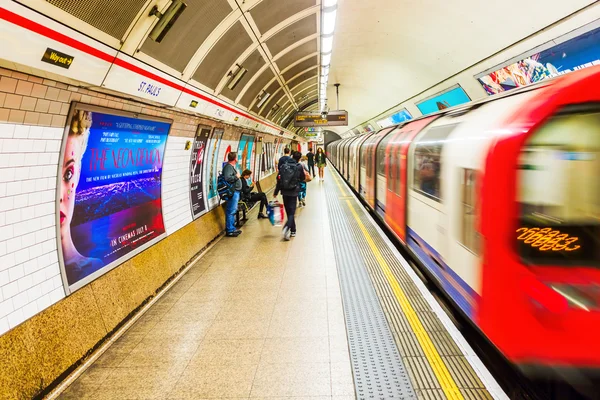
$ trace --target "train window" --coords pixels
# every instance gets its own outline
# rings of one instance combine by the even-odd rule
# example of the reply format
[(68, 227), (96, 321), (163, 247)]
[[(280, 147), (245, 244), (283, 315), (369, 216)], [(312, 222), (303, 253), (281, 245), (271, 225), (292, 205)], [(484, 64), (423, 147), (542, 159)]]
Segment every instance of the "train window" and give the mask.
[(475, 254), (479, 254), (479, 234), (476, 228), (476, 198), (476, 183), (477, 171), (473, 169), (460, 169), (461, 177), (461, 208), (462, 222), (460, 238), (460, 243)]
[(413, 190), (418, 192), (436, 201), (441, 202), (442, 197), (441, 188), (441, 155), (444, 142), (457, 124), (450, 124), (442, 126), (436, 127), (430, 129), (415, 143), (414, 160)]
[(600, 113), (597, 108), (593, 110), (562, 113), (553, 117), (532, 136), (521, 151), (518, 169), (520, 220), (514, 238), (523, 261), (530, 264), (542, 265), (547, 264), (591, 266), (600, 266), (600, 181), (598, 177), (600, 173)]

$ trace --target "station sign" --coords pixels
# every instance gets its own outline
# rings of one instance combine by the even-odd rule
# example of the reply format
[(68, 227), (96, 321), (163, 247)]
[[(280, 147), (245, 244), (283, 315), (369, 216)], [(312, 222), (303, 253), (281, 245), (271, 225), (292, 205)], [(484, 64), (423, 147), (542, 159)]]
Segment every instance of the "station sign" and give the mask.
[(295, 115), (294, 120), (294, 127), (310, 127), (333, 126), (348, 126), (348, 112), (343, 110), (330, 111), (326, 116), (325, 116), (320, 113), (308, 112), (300, 112)]

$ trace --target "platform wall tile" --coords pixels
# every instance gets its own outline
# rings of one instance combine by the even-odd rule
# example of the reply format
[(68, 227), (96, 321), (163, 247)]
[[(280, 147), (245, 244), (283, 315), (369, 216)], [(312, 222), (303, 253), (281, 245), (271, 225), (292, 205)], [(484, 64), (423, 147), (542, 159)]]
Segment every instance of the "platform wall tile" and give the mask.
[[(16, 326), (39, 312), (39, 305), (49, 305), (47, 301), (37, 301), (58, 287), (53, 284), (55, 277), (61, 277), (56, 246), (56, 229), (54, 212), (56, 193), (56, 184), (49, 184), (50, 180), (56, 181), (57, 165), (63, 129), (58, 128), (0, 123), (0, 156), (5, 161), (0, 166), (0, 222), (0, 248), (3, 252), (0, 256), (0, 273), (7, 272), (0, 281), (0, 298), (3, 310), (12, 310), (7, 314), (0, 311), (0, 334)], [(55, 300), (60, 300), (64, 295), (64, 290), (61, 296), (55, 296)], [(43, 274), (35, 273), (43, 269)], [(43, 286), (47, 281), (52, 284)]]
[[(186, 141), (192, 140), (199, 125), (224, 128), (224, 139), (237, 141), (242, 133), (248, 130), (192, 115), (173, 111), (149, 100), (144, 104), (47, 79), (10, 71), (9, 77), (2, 75), (0, 105), (0, 399), (30, 398), (50, 384), (100, 342), (128, 316), (150, 298), (203, 248), (215, 239), (224, 229), (224, 208), (218, 207), (192, 222), (188, 181), (190, 150), (185, 150)], [(163, 214), (167, 235), (163, 240), (66, 297), (61, 278), (57, 249), (55, 205), (59, 156), (66, 118), (72, 102), (81, 102), (173, 120), (165, 154), (163, 176)], [(9, 95), (9, 105), (4, 106)]]

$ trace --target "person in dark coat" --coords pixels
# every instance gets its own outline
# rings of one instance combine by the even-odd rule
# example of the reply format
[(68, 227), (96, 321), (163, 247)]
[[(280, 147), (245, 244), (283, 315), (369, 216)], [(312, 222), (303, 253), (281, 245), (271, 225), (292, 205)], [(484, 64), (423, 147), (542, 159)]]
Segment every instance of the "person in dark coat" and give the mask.
[(313, 178), (315, 175), (315, 155), (312, 151), (312, 148), (309, 148), (309, 150), (307, 154), (306, 155), (309, 172)]
[(291, 159), (285, 163), (295, 169), (297, 185), (294, 189), (287, 188), (283, 188), (280, 177), (281, 175), (281, 167), (280, 170), (280, 174), (278, 177), (277, 184), (274, 193), (275, 199), (280, 192), (282, 194), (285, 211), (288, 219), (283, 229), (282, 233), (284, 240), (288, 241), (292, 237), (296, 236), (295, 214), (297, 206), (299, 190), (300, 190), (300, 183), (305, 181), (304, 167), (299, 162), (301, 156), (300, 152), (296, 151), (293, 154)]
[(251, 180), (252, 171), (247, 169), (242, 172), (242, 180), (241, 178), (242, 185), (241, 196), (241, 200), (245, 202), (255, 202), (260, 201), (260, 206), (258, 215), (258, 219), (268, 218), (263, 212), (268, 204), (267, 197), (265, 193), (259, 192), (253, 192), (254, 186), (253, 182)]

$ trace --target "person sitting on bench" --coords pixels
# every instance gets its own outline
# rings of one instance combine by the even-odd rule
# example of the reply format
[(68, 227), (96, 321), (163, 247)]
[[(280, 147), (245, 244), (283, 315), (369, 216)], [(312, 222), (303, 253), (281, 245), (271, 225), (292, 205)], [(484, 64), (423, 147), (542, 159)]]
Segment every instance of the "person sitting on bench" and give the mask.
[(267, 197), (265, 193), (259, 192), (252, 192), (254, 185), (251, 178), (252, 174), (251, 170), (246, 169), (242, 173), (242, 180), (241, 200), (245, 202), (255, 202), (260, 201), (260, 206), (258, 215), (258, 219), (265, 218), (269, 218), (263, 212), (268, 204)]

